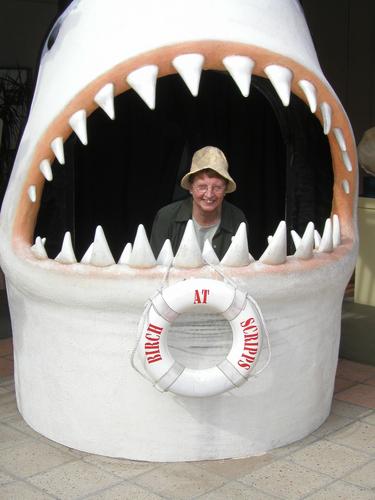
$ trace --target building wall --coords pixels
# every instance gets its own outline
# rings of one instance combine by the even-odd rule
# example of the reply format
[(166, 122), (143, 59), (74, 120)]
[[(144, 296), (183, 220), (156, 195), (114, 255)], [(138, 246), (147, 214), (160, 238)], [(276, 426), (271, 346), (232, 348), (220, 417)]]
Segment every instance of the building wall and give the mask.
[(57, 13), (57, 0), (0, 0), (0, 68), (12, 67), (16, 66), (30, 68), (35, 72), (38, 62), (41, 45), (47, 33), (49, 27), (53, 21)]

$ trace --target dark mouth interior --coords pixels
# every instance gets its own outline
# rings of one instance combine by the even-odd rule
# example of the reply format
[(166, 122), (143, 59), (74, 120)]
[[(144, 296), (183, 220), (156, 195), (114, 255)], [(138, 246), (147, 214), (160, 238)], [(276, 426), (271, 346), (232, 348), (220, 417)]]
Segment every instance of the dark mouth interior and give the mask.
[[(93, 240), (96, 225), (102, 225), (114, 258), (118, 259), (126, 243), (134, 240), (137, 227), (142, 222), (149, 236), (154, 216), (159, 208), (189, 194), (178, 185), (181, 178), (189, 169), (192, 155), (200, 147), (211, 145), (221, 148), (227, 156), (231, 175), (237, 182), (237, 192), (226, 196), (228, 200), (243, 209), (249, 224), (249, 250), (257, 259), (267, 246), (267, 236), (273, 234), (280, 220), (286, 220), (288, 229), (294, 229), (301, 235), (310, 220), (321, 233), (326, 218), (330, 216), (333, 190), (333, 175), (328, 141), (318, 120), (298, 97), (292, 94), (290, 106), (285, 109), (268, 79), (253, 76), (250, 97), (243, 98), (229, 74), (217, 71), (203, 71), (198, 97), (193, 98), (178, 74), (158, 79), (156, 94), (156, 109), (151, 112), (133, 89), (115, 98), (116, 119), (112, 121), (98, 108), (88, 119), (88, 146), (83, 146), (73, 133), (65, 143), (66, 164), (62, 166), (55, 161), (52, 167), (54, 180), (45, 184), (35, 234), (47, 238), (46, 249), (51, 259), (60, 252), (64, 231), (71, 232), (78, 261)], [(294, 248), (289, 240), (289, 252)]]

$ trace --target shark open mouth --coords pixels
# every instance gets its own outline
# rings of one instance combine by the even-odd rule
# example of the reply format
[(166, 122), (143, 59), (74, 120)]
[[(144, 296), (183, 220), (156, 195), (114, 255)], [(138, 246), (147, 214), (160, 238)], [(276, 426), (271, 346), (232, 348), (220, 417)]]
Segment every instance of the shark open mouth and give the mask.
[[(165, 0), (163, 7), (145, 0), (130, 12), (126, 1), (75, 0), (55, 26), (46, 44), (33, 103), (2, 209), (0, 229), (0, 261), (6, 276), (15, 342), (16, 378), (19, 409), (33, 428), (59, 442), (91, 452), (147, 460), (192, 460), (251, 455), (298, 439), (317, 427), (329, 413), (339, 340), (342, 293), (353, 270), (357, 248), (356, 207), (357, 185), (357, 160), (351, 126), (339, 100), (321, 72), (299, 4), (295, 1), (218, 1), (213, 9), (210, 2), (190, 1), (183, 14), (175, 1)], [(152, 252), (144, 226), (139, 224), (135, 238), (111, 249), (101, 225), (97, 225), (92, 244), (81, 239), (77, 249), (70, 234), (61, 227), (61, 249), (48, 245), (48, 234), (39, 234), (38, 215), (43, 214), (43, 190), (48, 191), (60, 169), (69, 169), (64, 153), (75, 135), (84, 147), (90, 148), (90, 123), (97, 113), (106, 113), (109, 122), (118, 119), (117, 101), (133, 91), (151, 114), (158, 104), (158, 85), (181, 78), (195, 100), (205, 75), (218, 75), (228, 79), (245, 104), (255, 90), (266, 88), (283, 110), (295, 102), (322, 124), (319, 142), (326, 150), (324, 161), (331, 163), (327, 178), (332, 180), (332, 204), (314, 220), (290, 219), (282, 213), (273, 233), (264, 235), (255, 252), (244, 228), (241, 224), (226, 254), (219, 258), (208, 242), (201, 252), (190, 224), (175, 255), (168, 239), (157, 256)], [(146, 300), (159, 288), (167, 273), (171, 283), (189, 278), (229, 278), (258, 301), (270, 331), (273, 359), (263, 379), (242, 386), (229, 405), (220, 397), (198, 403), (160, 395), (134, 372), (122, 352), (134, 348), (134, 332)], [(177, 437), (184, 422), (189, 445), (181, 451)], [(201, 331), (200, 318), (191, 318), (191, 330)], [(133, 404), (143, 415), (135, 420), (128, 408)], [(123, 387), (107, 391), (114, 381), (126, 380)], [(293, 412), (285, 394), (292, 394), (296, 401)], [(161, 429), (151, 419), (159, 411)], [(128, 427), (125, 440), (120, 439), (125, 421)], [(148, 171), (136, 173), (142, 183)], [(254, 396), (260, 411), (253, 412)], [(98, 42), (101, 30), (107, 35)], [(72, 416), (80, 414), (78, 425)], [(161, 23), (156, 30), (153, 19)], [(104, 422), (112, 421), (111, 430)]]
[[(155, 109), (155, 97), (157, 90), (157, 79), (173, 73), (177, 69), (193, 95), (197, 95), (202, 70), (229, 71), (245, 99), (249, 94), (251, 77), (255, 75), (269, 78), (284, 106), (289, 106), (291, 92), (303, 100), (322, 123), (322, 130), (329, 138), (334, 176), (332, 215), (326, 223), (321, 237), (312, 223), (307, 226), (304, 235), (291, 231), (296, 250), (287, 258), (286, 233), (285, 223), (281, 222), (274, 236), (269, 239), (269, 245), (259, 259), (259, 263), (271, 265), (287, 264), (285, 271), (302, 261), (309, 261), (309, 265), (322, 265), (339, 256), (353, 244), (352, 212), (355, 181), (353, 167), (355, 160), (350, 129), (345, 116), (337, 99), (315, 76), (291, 60), (253, 47), (225, 42), (196, 42), (188, 44), (159, 49), (139, 58), (121, 63), (86, 86), (51, 124), (36, 146), (17, 216), (14, 233), (17, 244), (25, 249), (31, 247), (32, 255), (25, 252), (29, 259), (38, 259), (41, 266), (48, 257), (42, 239), (38, 236), (34, 245), (30, 246), (45, 180), (53, 182), (53, 171), (51, 165), (55, 158), (61, 164), (65, 164), (64, 143), (73, 131), (85, 146), (88, 142), (86, 121), (99, 105), (111, 119), (115, 119), (114, 97), (133, 88), (151, 109)], [(143, 228), (139, 228), (134, 243), (126, 245), (117, 263), (112, 256), (102, 229), (98, 227), (94, 241), (81, 260), (81, 264), (99, 267), (117, 266), (113, 273), (126, 272), (124, 264), (132, 268), (153, 268), (158, 265), (172, 265), (178, 268), (199, 268), (205, 265), (205, 259), (214, 264), (220, 263), (209, 248), (199, 258), (189, 236), (184, 244), (184, 257), (180, 251), (174, 257), (167, 243), (160, 255), (154, 258)], [(256, 263), (249, 253), (246, 236), (243, 232), (236, 237), (221, 264), (225, 266), (246, 268), (257, 271)], [(72, 272), (79, 266), (71, 243), (70, 233), (66, 233), (60, 253), (47, 265), (58, 272), (60, 265), (69, 265)]]

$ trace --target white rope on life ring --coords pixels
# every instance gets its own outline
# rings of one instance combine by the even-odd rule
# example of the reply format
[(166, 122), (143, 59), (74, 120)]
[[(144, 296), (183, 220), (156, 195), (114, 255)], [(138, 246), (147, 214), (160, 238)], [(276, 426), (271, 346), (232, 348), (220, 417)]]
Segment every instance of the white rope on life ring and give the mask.
[[(258, 307), (244, 292), (224, 282), (212, 279), (188, 279), (165, 288), (151, 299), (147, 311), (142, 317), (139, 326), (140, 335), (137, 350), (146, 372), (159, 390), (172, 392), (183, 396), (204, 397), (216, 395), (240, 386), (247, 381), (257, 361), (261, 347), (263, 318)], [(168, 348), (167, 337), (169, 328), (178, 315), (187, 311), (199, 312), (207, 308), (222, 315), (230, 324), (233, 335), (232, 347), (224, 360), (216, 366), (204, 369), (190, 369), (175, 361)]]

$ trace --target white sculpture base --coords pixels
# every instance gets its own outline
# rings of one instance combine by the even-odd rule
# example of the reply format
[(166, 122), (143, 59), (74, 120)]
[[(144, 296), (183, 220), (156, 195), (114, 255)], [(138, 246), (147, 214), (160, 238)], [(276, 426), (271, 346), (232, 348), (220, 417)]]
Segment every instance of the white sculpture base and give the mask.
[[(247, 284), (259, 289), (259, 302), (270, 332), (272, 355), (269, 367), (239, 388), (218, 396), (207, 398), (190, 398), (159, 392), (132, 368), (130, 358), (136, 339), (137, 325), (142, 309), (132, 313), (81, 306), (76, 308), (29, 297), (25, 301), (23, 294), (8, 284), (11, 307), (19, 312), (12, 315), (14, 335), (15, 377), (18, 406), (27, 423), (38, 432), (55, 441), (86, 452), (136, 460), (159, 461), (186, 461), (243, 457), (259, 454), (302, 438), (320, 426), (330, 412), (338, 354), (342, 297), (346, 278), (345, 273), (341, 273), (342, 287), (332, 289), (330, 276), (326, 273), (319, 290), (311, 291), (308, 275), (316, 279), (314, 271), (305, 275), (301, 287), (292, 277), (288, 293), (277, 276), (257, 277)], [(265, 341), (257, 368), (261, 368), (268, 358)], [(195, 327), (192, 317), (192, 333)]]

